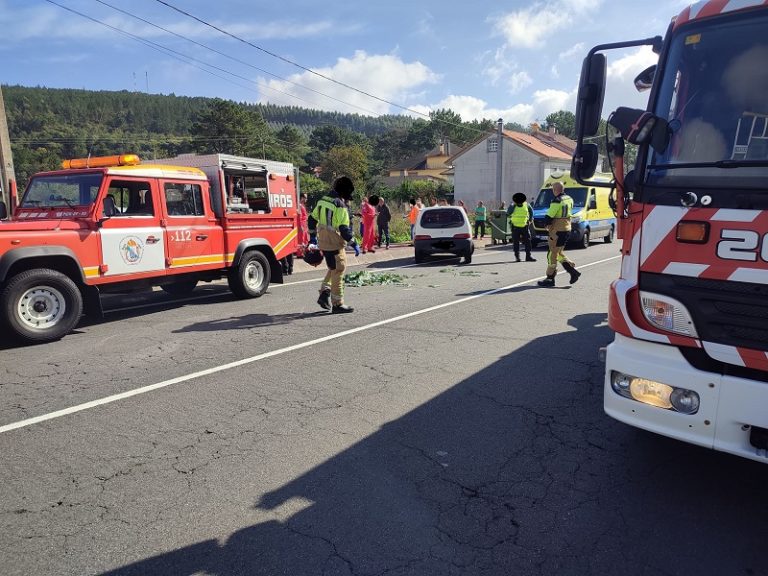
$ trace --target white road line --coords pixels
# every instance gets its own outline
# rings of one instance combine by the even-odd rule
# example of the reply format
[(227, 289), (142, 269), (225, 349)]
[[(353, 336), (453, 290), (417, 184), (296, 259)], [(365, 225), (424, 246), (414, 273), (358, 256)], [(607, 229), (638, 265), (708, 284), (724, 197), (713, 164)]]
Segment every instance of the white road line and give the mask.
[[(0, 434), (69, 415), (86, 410), (123, 400), (177, 384), (217, 373), (330, 341), (375, 328), (474, 300), (525, 285), (544, 278), (540, 277), (530, 279), (437, 305), (351, 329), (346, 330), (319, 338), (214, 367), (121, 393), (9, 424), (0, 426)], [(580, 266), (582, 269), (614, 260), (621, 256), (615, 256)]]

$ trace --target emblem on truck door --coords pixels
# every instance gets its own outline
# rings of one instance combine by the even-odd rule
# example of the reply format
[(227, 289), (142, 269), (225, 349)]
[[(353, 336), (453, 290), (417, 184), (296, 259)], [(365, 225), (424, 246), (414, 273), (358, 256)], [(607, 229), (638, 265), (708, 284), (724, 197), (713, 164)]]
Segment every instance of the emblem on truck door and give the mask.
[(129, 265), (134, 265), (139, 263), (143, 257), (144, 247), (142, 242), (137, 236), (129, 236), (121, 240), (119, 246), (119, 251), (124, 262)]

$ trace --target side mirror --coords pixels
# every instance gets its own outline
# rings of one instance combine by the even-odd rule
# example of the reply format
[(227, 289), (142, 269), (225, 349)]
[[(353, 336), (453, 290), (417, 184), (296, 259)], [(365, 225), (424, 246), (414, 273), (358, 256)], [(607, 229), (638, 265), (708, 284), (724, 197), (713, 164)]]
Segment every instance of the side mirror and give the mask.
[(652, 65), (644, 70), (639, 74), (638, 74), (634, 80), (634, 84), (638, 92), (642, 92), (650, 89), (652, 86), (657, 68), (657, 65)]
[(587, 180), (593, 176), (596, 170), (598, 161), (599, 153), (597, 144), (592, 143), (586, 144), (578, 144), (574, 154), (571, 166), (571, 177), (578, 181)]
[(8, 218), (8, 211), (5, 202), (1, 201), (0, 202), (0, 219), (4, 220)]
[(600, 117), (603, 105), (606, 81), (606, 58), (604, 54), (597, 53), (585, 58), (583, 63), (577, 100), (575, 119), (575, 127), (578, 140), (586, 136), (593, 136), (597, 134), (599, 127)]
[(634, 144), (641, 145), (648, 143), (658, 152), (664, 152), (669, 142), (669, 130), (668, 123), (661, 118), (644, 110), (620, 107), (608, 118), (608, 123), (616, 128), (627, 142)]

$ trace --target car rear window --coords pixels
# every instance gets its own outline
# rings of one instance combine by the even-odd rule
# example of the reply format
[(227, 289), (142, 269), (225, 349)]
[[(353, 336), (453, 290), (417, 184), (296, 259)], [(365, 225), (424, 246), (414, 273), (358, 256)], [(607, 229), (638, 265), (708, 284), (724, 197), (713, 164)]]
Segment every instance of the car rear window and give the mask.
[(445, 228), (460, 227), (464, 225), (464, 220), (463, 215), (459, 209), (446, 208), (448, 209), (443, 209), (427, 210), (422, 213), (421, 224), (422, 228)]

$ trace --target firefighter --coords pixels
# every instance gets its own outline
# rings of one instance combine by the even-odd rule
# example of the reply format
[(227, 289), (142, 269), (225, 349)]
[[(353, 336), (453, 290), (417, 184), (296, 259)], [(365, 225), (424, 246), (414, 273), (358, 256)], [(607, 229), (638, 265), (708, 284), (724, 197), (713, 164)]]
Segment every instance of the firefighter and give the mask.
[(577, 271), (574, 264), (564, 255), (564, 248), (571, 231), (571, 219), (573, 204), (572, 198), (564, 193), (563, 183), (555, 182), (552, 187), (553, 197), (545, 218), (549, 235), (547, 261), (546, 278), (537, 282), (540, 287), (554, 287), (558, 261), (570, 275), (570, 284), (574, 284), (579, 278), (581, 273)]
[(527, 203), (525, 194), (519, 192), (514, 194), (512, 198), (513, 204), (508, 208), (507, 212), (512, 228), (512, 237), (514, 254), (517, 262), (521, 262), (520, 253), (520, 241), (522, 237), (526, 254), (526, 262), (533, 262), (537, 260), (530, 255), (532, 250), (529, 225), (533, 219), (533, 211), (529, 203)]
[(351, 199), (354, 188), (352, 181), (345, 175), (335, 179), (330, 193), (319, 200), (308, 219), (308, 225), (311, 244), (317, 244), (324, 255), (328, 271), (321, 285), (318, 303), (321, 307), (334, 313), (353, 313), (353, 308), (345, 305), (343, 300), (344, 272), (346, 267), (345, 248), (348, 242), (358, 255), (359, 251), (352, 232), (347, 204)]

